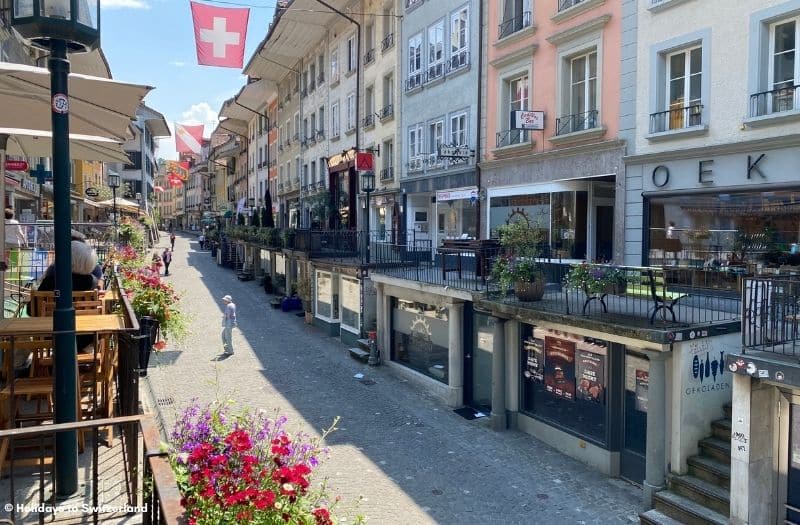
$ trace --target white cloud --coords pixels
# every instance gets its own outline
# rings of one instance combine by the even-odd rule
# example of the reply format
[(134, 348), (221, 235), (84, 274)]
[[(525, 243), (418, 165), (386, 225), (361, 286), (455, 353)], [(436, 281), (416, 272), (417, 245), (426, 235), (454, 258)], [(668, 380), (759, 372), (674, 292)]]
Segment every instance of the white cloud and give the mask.
[(186, 65), (185, 62), (179, 61), (172, 61), (168, 64), (177, 67), (183, 67)]
[(101, 0), (101, 7), (111, 9), (150, 9), (149, 5), (143, 0)]
[[(218, 114), (206, 101), (193, 105), (188, 109), (182, 112), (181, 117), (176, 121), (182, 124), (196, 125), (200, 124), (204, 124), (204, 137), (209, 137), (218, 124)], [(177, 159), (175, 140), (174, 122), (170, 121), (168, 124), (171, 133), (171, 137), (159, 140), (158, 145), (157, 157), (174, 160)]]

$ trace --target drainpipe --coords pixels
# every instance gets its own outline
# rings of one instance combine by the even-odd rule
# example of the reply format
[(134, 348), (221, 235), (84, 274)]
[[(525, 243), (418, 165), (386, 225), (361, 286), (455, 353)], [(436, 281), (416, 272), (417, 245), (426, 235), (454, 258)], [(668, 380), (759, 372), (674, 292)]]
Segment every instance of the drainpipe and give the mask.
[(484, 27), (484, 2), (479, 2), (479, 23), (478, 56), (478, 64), (477, 68), (478, 74), (477, 107), (477, 125), (475, 154), (476, 184), (478, 192), (478, 198), (476, 202), (476, 238), (479, 239), (485, 238), (482, 233), (481, 218), (482, 214), (481, 195), (482, 178), (481, 169), (479, 162), (480, 158), (482, 134), (481, 132), (482, 128), (481, 122), (482, 116), (483, 90), (483, 80), (481, 77), (483, 69)]

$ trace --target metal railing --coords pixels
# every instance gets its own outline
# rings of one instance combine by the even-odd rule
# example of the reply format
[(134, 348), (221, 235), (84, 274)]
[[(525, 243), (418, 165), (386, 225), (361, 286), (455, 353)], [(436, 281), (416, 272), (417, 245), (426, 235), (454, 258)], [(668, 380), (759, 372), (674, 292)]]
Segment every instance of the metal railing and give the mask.
[(470, 62), (470, 55), (468, 51), (464, 50), (453, 53), (447, 63), (447, 74), (449, 74), (457, 71), (468, 66)]
[(568, 9), (577, 5), (585, 1), (586, 0), (559, 0), (558, 7), (559, 12)]
[(790, 111), (800, 109), (800, 86), (795, 85), (754, 94), (750, 98), (750, 117), (758, 117), (786, 111)]
[(650, 117), (650, 133), (658, 133), (673, 130), (684, 129), (702, 125), (702, 117), (703, 105), (699, 104), (695, 104), (687, 107), (675, 108), (651, 114)]
[(375, 57), (375, 50), (374, 48), (367, 51), (364, 56), (364, 64), (365, 66), (372, 63), (374, 61)]
[(371, 112), (365, 116), (362, 120), (362, 126), (365, 128), (369, 127), (374, 126), (375, 122), (375, 115)]
[(385, 119), (390, 117), (393, 116), (394, 112), (393, 104), (387, 104), (380, 109), (379, 114), (379, 118), (381, 119)]
[(507, 130), (496, 133), (496, 147), (498, 148), (521, 144), (529, 143), (529, 138), (528, 131), (524, 130)]
[(394, 34), (390, 33), (383, 38), (381, 42), (381, 51), (384, 52), (393, 47), (394, 43)]
[(419, 156), (408, 159), (407, 166), (408, 171), (421, 171), (423, 168), (423, 157)]
[(556, 128), (555, 133), (557, 136), (593, 129), (599, 127), (599, 113), (596, 109), (583, 113), (561, 117), (556, 119)]
[(394, 178), (394, 171), (392, 166), (385, 168), (381, 169), (380, 174), (380, 180), (382, 181), (393, 180)]
[(433, 64), (429, 65), (425, 78), (424, 82), (427, 83), (432, 82), (444, 76), (445, 69), (444, 62), (440, 62)]
[(409, 75), (405, 83), (405, 87), (406, 91), (410, 91), (418, 88), (422, 86), (424, 82), (424, 76), (422, 72), (418, 72)]
[(743, 280), (742, 293), (743, 310), (741, 331), (743, 348), (777, 353), (794, 356), (800, 356), (800, 275), (780, 276), (751, 277)]
[(501, 39), (506, 37), (523, 29), (531, 26), (532, 20), (532, 13), (529, 11), (525, 11), (518, 15), (504, 21), (499, 25), (498, 38)]
[(406, 9), (410, 9), (416, 7), (420, 5), (425, 1), (423, 0), (406, 0), (405, 4), (406, 8)]

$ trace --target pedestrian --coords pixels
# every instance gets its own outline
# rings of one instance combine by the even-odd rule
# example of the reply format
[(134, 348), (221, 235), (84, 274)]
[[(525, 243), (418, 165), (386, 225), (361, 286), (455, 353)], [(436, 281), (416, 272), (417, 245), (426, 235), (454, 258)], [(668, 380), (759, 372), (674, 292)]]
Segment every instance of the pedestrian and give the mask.
[(174, 232), (170, 234), (171, 250), (174, 251), (175, 247), (175, 241), (176, 237)]
[(226, 295), (221, 299), (225, 305), (223, 315), (222, 324), (223, 328), (221, 333), (223, 348), (223, 355), (229, 356), (234, 354), (232, 339), (232, 329), (237, 326), (236, 313), (236, 305), (234, 304), (230, 295)]
[(199, 235), (198, 240), (200, 245), (200, 249), (203, 250), (205, 249), (205, 244), (206, 240), (205, 235), (201, 233), (201, 235)]
[(169, 275), (169, 266), (171, 262), (172, 257), (172, 253), (170, 252), (169, 248), (165, 248), (162, 254), (162, 260), (164, 264), (165, 268), (165, 276)]

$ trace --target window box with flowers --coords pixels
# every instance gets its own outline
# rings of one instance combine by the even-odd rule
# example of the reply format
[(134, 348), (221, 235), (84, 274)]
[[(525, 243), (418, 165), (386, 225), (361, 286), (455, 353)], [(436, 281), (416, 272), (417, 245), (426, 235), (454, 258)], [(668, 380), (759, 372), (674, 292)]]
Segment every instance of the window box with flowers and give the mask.
[(627, 278), (624, 269), (611, 265), (592, 264), (585, 262), (577, 265), (573, 265), (564, 280), (565, 287), (582, 291), (587, 296), (583, 308), (584, 315), (588, 306), (594, 300), (599, 300), (604, 312), (608, 312), (605, 302), (606, 295), (625, 295), (627, 286)]

